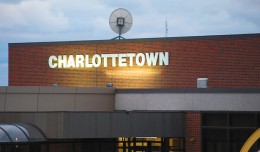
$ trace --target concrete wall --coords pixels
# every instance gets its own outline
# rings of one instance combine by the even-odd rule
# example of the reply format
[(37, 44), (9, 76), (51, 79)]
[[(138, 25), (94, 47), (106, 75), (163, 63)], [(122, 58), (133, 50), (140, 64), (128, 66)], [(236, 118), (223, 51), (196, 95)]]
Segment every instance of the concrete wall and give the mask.
[(0, 87), (0, 112), (32, 112), (55, 111), (114, 111), (115, 92), (115, 88), (97, 87), (38, 87), (10, 86), (8, 87)]
[(260, 89), (160, 89), (146, 89), (137, 89), (133, 90), (117, 90), (115, 101), (115, 110), (125, 110), (129, 111), (138, 110), (158, 110), (181, 111), (260, 111)]
[(115, 90), (115, 88), (99, 87), (36, 87), (10, 86), (8, 87), (0, 87), (0, 112), (36, 112), (59, 111), (106, 111), (123, 110), (132, 111), (134, 110), (163, 111), (167, 110), (172, 111), (259, 111), (260, 103), (260, 89), (214, 89), (210, 88), (204, 89), (129, 89)]

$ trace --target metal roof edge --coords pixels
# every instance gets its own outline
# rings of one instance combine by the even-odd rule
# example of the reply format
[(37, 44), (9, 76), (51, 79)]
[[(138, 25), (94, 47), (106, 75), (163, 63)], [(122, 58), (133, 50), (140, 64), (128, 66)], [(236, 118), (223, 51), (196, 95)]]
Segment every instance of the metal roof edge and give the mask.
[(249, 38), (260, 38), (260, 33), (250, 33), (246, 34), (240, 34), (222, 35), (213, 35), (195, 36), (190, 36), (172, 37), (165, 37), (149, 38), (145, 38), (127, 39), (113, 40), (109, 39), (105, 40), (87, 40), (69, 41), (62, 41), (44, 42), (31, 42), (13, 43), (9, 43), (9, 46), (21, 46), (26, 45), (26, 46), (30, 45), (34, 46), (41, 45), (39, 46), (46, 45), (58, 45), (67, 44), (71, 45), (84, 44), (97, 44), (116, 43), (120, 43), (139, 42), (145, 42), (162, 41), (177, 40), (175, 41), (184, 40), (207, 40), (225, 38), (242, 38), (240, 39)]
[(116, 93), (260, 93), (260, 88), (165, 88), (161, 89), (118, 89), (117, 88)]

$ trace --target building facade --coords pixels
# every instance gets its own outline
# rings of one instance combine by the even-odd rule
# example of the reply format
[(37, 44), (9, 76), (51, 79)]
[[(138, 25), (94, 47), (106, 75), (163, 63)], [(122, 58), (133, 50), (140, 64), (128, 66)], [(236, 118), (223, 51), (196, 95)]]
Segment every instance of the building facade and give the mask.
[[(120, 151), (128, 152), (137, 151), (197, 151), (210, 152), (239, 151), (247, 139), (260, 125), (260, 88), (260, 34), (245, 34), (243, 35), (203, 36), (195, 37), (160, 38), (142, 39), (59, 42), (19, 43), (9, 44), (9, 87), (1, 88), (2, 119), (0, 123), (30, 123), (36, 125), (46, 134), (48, 141), (48, 148), (42, 148), (51, 151)], [(250, 150), (256, 151), (260, 146), (257, 141)], [(201, 86), (200, 82), (206, 84)]]

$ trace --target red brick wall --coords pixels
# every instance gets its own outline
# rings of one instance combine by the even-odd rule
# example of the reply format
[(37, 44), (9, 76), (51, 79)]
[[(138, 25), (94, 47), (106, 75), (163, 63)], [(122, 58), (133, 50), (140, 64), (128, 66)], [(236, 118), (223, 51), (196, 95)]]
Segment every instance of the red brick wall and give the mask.
[(185, 140), (186, 138), (185, 144), (186, 152), (200, 152), (201, 150), (201, 137), (200, 139), (201, 131), (201, 127), (200, 129), (201, 121), (201, 114), (198, 112), (187, 112), (186, 115), (186, 135)]
[[(214, 88), (254, 88), (260, 86), (260, 35), (256, 35), (252, 37), (243, 36), (217, 37), (208, 37), (196, 39), (186, 38), (176, 40), (172, 39), (140, 40), (132, 40), (124, 42), (120, 41), (101, 41), (81, 43), (55, 43), (47, 44), (43, 43), (33, 44), (9, 44), (9, 86), (49, 86), (57, 82), (61, 86), (105, 86), (105, 83), (112, 82), (116, 88), (196, 88), (196, 79), (200, 77), (209, 77), (209, 87)], [(170, 56), (169, 66), (141, 67), (109, 67), (70, 69), (51, 69), (48, 65), (48, 59), (50, 55), (90, 54), (90, 56), (96, 53), (100, 54), (105, 53), (133, 53), (158, 52), (160, 51), (168, 51)]]

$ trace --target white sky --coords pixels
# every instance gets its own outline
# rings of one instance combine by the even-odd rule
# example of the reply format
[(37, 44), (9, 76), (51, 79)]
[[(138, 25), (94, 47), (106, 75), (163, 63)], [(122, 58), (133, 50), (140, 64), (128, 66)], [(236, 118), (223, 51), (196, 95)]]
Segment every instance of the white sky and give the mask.
[(260, 33), (260, 0), (94, 0), (90, 1), (84, 0), (0, 0), (0, 86), (4, 86), (8, 85), (8, 43), (21, 42), (63, 41), (90, 40), (111, 39), (117, 35), (111, 31), (108, 22), (109, 16), (116, 8), (124, 8), (130, 11), (133, 17), (133, 25), (131, 30), (123, 36), (126, 38), (142, 38), (165, 37), (165, 22), (167, 18), (168, 30), (168, 37), (190, 36), (234, 34), (255, 33)]

